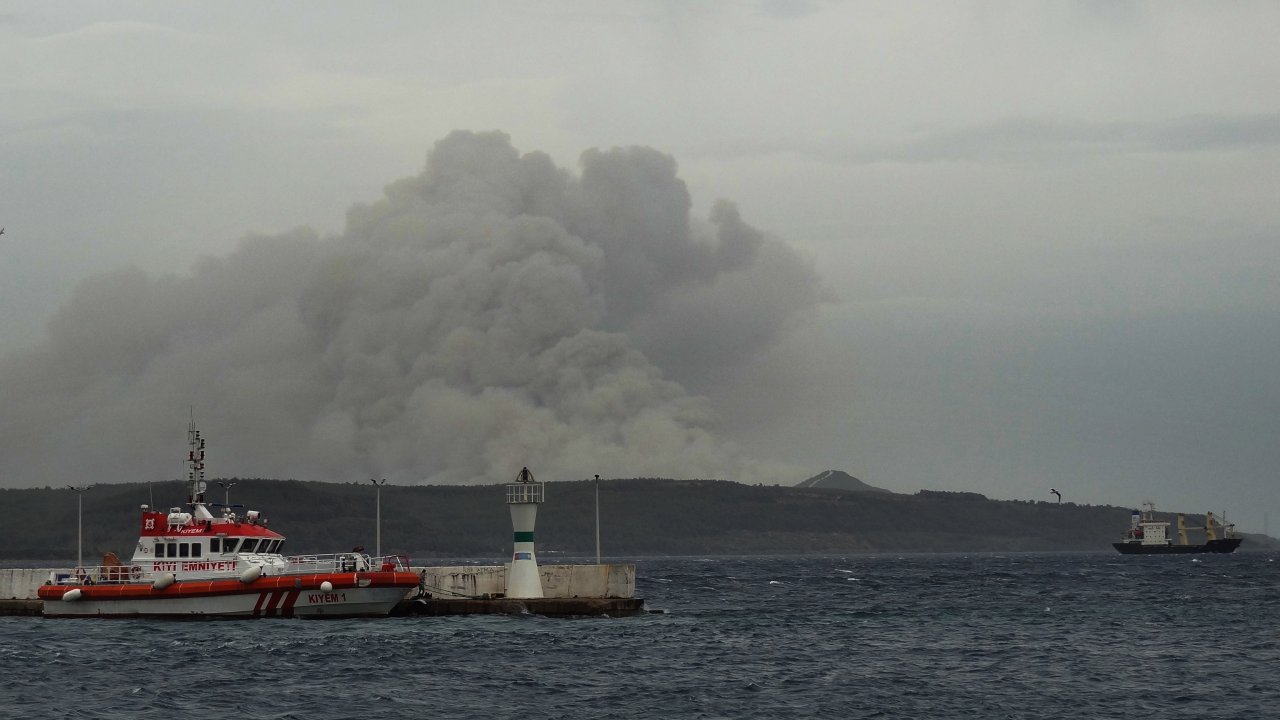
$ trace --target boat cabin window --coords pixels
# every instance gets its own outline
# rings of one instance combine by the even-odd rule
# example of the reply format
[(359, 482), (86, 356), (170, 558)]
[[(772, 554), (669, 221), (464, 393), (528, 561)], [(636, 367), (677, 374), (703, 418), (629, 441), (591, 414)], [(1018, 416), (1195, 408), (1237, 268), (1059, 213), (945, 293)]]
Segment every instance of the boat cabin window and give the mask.
[(179, 557), (185, 558), (190, 556), (190, 545), (187, 543), (179, 543), (178, 545)]
[(227, 538), (223, 540), (222, 553), (225, 554), (232, 554), (236, 551), (236, 547), (239, 542), (239, 538)]
[(255, 551), (258, 540), (253, 538), (248, 538), (250, 539), (245, 539), (241, 551), (247, 553), (251, 553)]
[(210, 555), (215, 554), (220, 552), (221, 538), (211, 538), (210, 543)]
[(197, 542), (191, 544), (191, 557), (202, 557), (202, 543)]
[(167, 543), (167, 549), (166, 553), (167, 557), (178, 557), (177, 543), (169, 542), (171, 543)]

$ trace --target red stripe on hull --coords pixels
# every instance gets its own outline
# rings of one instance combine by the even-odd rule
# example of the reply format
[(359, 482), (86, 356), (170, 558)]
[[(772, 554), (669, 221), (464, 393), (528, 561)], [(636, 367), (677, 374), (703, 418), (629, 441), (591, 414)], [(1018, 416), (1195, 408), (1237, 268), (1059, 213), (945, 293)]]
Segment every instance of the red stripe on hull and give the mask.
[(253, 617), (259, 617), (264, 600), (266, 599), (269, 593), (267, 592), (260, 592), (258, 598), (251, 613)]
[(328, 581), (336, 589), (363, 587), (403, 587), (407, 590), (418, 586), (419, 578), (415, 573), (391, 571), (362, 573), (333, 573), (302, 575), (264, 576), (247, 585), (237, 579), (177, 581), (162, 590), (157, 590), (149, 583), (134, 583), (91, 585), (44, 585), (38, 589), (38, 598), (47, 601), (61, 601), (63, 594), (72, 589), (81, 589), (82, 599), (95, 601), (161, 599), (180, 597), (212, 597), (256, 592), (261, 594), (255, 615), (264, 602), (267, 594), (280, 594), (270, 604), (271, 609), (279, 604), (283, 593), (293, 591), (318, 590), (321, 583)]
[(276, 614), (276, 608), (288, 591), (278, 590), (272, 593), (270, 601), (265, 610), (265, 616), (270, 617), (274, 617)]
[(281, 615), (285, 617), (294, 617), (293, 609), (296, 602), (302, 591), (296, 589), (288, 593), (287, 598), (282, 608)]

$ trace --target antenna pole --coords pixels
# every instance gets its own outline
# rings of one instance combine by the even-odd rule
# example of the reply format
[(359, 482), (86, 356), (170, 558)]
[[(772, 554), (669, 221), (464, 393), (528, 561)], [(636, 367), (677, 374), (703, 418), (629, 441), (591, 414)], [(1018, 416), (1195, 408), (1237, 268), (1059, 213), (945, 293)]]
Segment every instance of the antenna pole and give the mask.
[(83, 492), (89, 489), (92, 486), (76, 486), (68, 485), (67, 488), (77, 493), (77, 568), (83, 568), (82, 541), (82, 506)]
[(237, 482), (218, 481), (218, 484), (224, 488), (225, 494), (224, 498), (225, 512), (230, 512), (229, 492), (231, 488), (238, 484)]
[(595, 533), (596, 555), (596, 564), (601, 565), (600, 529), (599, 498), (600, 477), (597, 473), (595, 476)]
[(370, 482), (374, 484), (376, 491), (376, 530), (375, 553), (375, 558), (382, 558), (380, 547), (380, 494), (381, 486), (386, 484), (386, 478), (382, 478), (380, 482), (370, 477)]

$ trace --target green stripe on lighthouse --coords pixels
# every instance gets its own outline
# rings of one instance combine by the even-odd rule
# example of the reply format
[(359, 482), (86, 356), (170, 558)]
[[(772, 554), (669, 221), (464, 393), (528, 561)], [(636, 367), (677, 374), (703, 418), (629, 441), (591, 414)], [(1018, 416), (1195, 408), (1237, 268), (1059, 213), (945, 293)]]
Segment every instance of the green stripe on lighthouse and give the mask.
[(530, 531), (525, 532), (521, 531), (514, 531), (514, 542), (534, 542), (534, 532)]

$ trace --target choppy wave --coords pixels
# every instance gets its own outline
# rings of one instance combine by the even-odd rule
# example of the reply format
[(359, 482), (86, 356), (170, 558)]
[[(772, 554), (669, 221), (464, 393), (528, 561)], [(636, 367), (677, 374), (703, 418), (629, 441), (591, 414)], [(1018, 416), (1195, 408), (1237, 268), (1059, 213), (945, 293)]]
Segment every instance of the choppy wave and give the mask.
[(279, 718), (479, 717), (500, 718), (927, 718), (1270, 717), (1280, 703), (1273, 670), (1280, 661), (1280, 597), (1276, 567), (1267, 556), (1242, 553), (1230, 556), (1121, 558), (1104, 554), (683, 559), (638, 559), (638, 591), (658, 613), (623, 619), (554, 619), (527, 615), (315, 621), (273, 619), (215, 622), (109, 621), (0, 618), (0, 717), (151, 718), (185, 716)]

